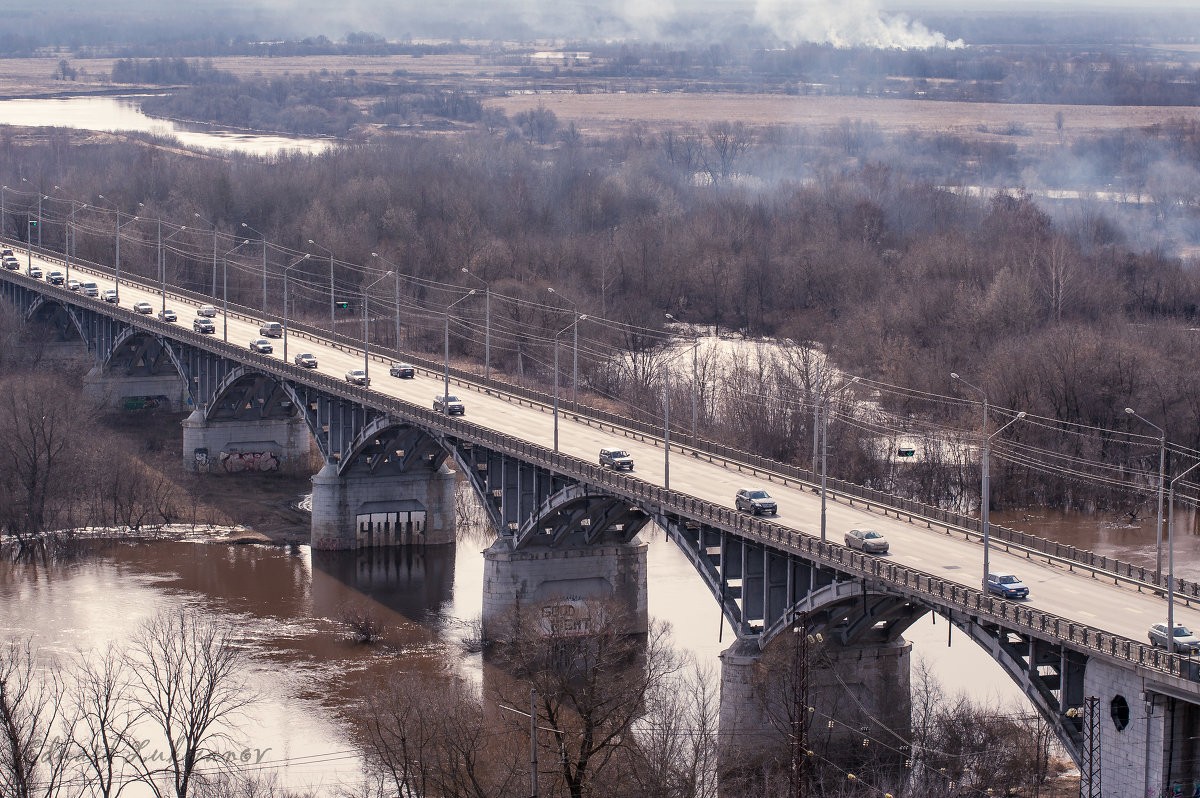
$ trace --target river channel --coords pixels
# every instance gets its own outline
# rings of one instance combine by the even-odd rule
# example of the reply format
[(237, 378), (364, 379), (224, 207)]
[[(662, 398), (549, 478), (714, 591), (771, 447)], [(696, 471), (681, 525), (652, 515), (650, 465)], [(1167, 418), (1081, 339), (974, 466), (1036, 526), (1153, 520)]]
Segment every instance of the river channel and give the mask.
[[(160, 610), (187, 607), (233, 624), (253, 655), (249, 684), (259, 697), (241, 726), (242, 743), (265, 766), (274, 767), (285, 785), (329, 796), (362, 778), (354, 727), (354, 708), (377, 676), (393, 670), (434, 669), (456, 672), (477, 683), (484, 669), (481, 657), (462, 646), (481, 610), (485, 537), (473, 535), (453, 547), (378, 551), (367, 554), (312, 552), (307, 546), (227, 545), (197, 540), (107, 544), (89, 556), (57, 564), (0, 564), (0, 628), (6, 636), (31, 637), (46, 657), (62, 657), (126, 640), (142, 621)], [(719, 669), (718, 654), (732, 642), (730, 630), (721, 623), (717, 605), (684, 555), (659, 532), (647, 531), (650, 615), (671, 623), (676, 647), (692, 651), (699, 661)], [(928, 615), (907, 632), (915, 656), (924, 659), (949, 693), (961, 692), (1010, 710), (1023, 705), (1019, 692), (987, 655), (941, 620)], [(1039, 519), (1081, 545), (1090, 527), (1093, 547), (1109, 555), (1154, 562), (1154, 518), (1137, 529), (1088, 519), (1055, 517)], [(346, 640), (337, 622), (342, 606), (369, 604), (388, 627), (385, 645), (370, 647)], [(1177, 541), (1177, 559), (1194, 576), (1197, 546), (1194, 530)]]

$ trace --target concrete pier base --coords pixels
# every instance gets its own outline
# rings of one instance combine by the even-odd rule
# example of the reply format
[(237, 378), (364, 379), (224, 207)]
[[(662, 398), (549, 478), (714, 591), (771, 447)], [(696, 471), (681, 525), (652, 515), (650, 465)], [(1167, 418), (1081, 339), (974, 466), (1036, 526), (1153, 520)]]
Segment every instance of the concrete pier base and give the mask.
[(1099, 699), (1098, 724), (1101, 782), (1104, 796), (1192, 795), (1200, 776), (1200, 707), (1190, 701), (1171, 696), (1165, 687), (1161, 693), (1140, 673), (1096, 659), (1088, 661), (1084, 677), (1084, 694)]
[(303, 419), (298, 417), (290, 419), (243, 421), (206, 421), (201, 410), (197, 409), (182, 423), (184, 463), (186, 468), (194, 472), (231, 474), (297, 470), (308, 468), (311, 435)]
[(336, 465), (329, 463), (313, 476), (311, 543), (314, 549), (360, 549), (384, 546), (449, 544), (455, 542), (455, 472), (444, 465), (439, 470), (387, 475), (354, 474), (339, 477)]
[(84, 376), (84, 395), (95, 404), (102, 407), (133, 410), (148, 409), (163, 409), (176, 412), (187, 408), (190, 402), (184, 381), (177, 374), (165, 374), (152, 376), (107, 375), (100, 366), (95, 366)]
[(574, 603), (595, 599), (616, 601), (627, 613), (632, 627), (623, 632), (642, 635), (648, 630), (647, 581), (647, 545), (637, 538), (628, 543), (560, 548), (536, 548), (513, 550), (509, 538), (500, 538), (484, 552), (485, 567), (482, 623), (485, 639), (497, 639), (503, 636), (506, 623), (522, 608), (548, 608), (557, 605), (568, 613)]
[[(870, 740), (908, 740), (911, 732), (910, 660), (911, 644), (903, 640), (887, 645), (842, 646), (829, 642), (809, 644), (808, 650), (808, 729), (809, 748), (826, 759), (852, 767), (877, 766), (894, 769), (898, 746), (871, 745)], [(721, 771), (727, 775), (790, 766), (792, 723), (805, 703), (799, 688), (801, 650), (787, 632), (774, 639), (766, 652), (760, 652), (755, 639), (738, 640), (721, 655), (720, 739), (726, 741), (721, 755)]]

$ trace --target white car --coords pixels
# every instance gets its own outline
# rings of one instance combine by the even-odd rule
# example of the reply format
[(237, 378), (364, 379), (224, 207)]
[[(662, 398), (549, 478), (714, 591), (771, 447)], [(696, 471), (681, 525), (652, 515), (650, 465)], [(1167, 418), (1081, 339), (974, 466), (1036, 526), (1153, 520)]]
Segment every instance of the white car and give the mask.
[(212, 305), (202, 305), (197, 308), (197, 315), (203, 317), (214, 318), (217, 314), (217, 309)]
[(81, 286), (81, 282), (73, 278), (66, 281), (66, 285), (69, 290), (74, 291), (78, 291)]
[(119, 304), (119, 297), (117, 291), (114, 289), (106, 289), (101, 292), (100, 297), (104, 302), (115, 304)]
[(136, 313), (144, 315), (149, 315), (153, 313), (153, 307), (147, 302), (136, 302), (132, 307), (132, 308)]
[[(1191, 655), (1200, 653), (1200, 639), (1185, 626), (1180, 624), (1174, 624), (1174, 649), (1176, 653)], [(1148, 639), (1153, 646), (1167, 648), (1168, 646), (1167, 623), (1156, 623), (1148, 629)]]
[(346, 382), (353, 384), (364, 386), (369, 386), (370, 382), (368, 375), (363, 369), (355, 369), (346, 372), (345, 377)]
[(260, 354), (269, 354), (273, 353), (273, 347), (270, 341), (266, 339), (257, 339), (249, 341), (249, 349)]

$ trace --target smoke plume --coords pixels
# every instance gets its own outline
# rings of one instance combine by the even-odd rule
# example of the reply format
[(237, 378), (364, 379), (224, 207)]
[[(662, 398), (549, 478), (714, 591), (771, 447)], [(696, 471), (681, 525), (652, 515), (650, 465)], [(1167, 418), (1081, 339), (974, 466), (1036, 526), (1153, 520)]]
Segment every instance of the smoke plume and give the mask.
[(885, 14), (873, 0), (842, 0), (838, 3), (827, 0), (756, 0), (755, 21), (770, 28), (781, 40), (791, 44), (806, 42), (831, 44), (836, 47), (865, 47), (891, 49), (958, 48), (964, 46), (961, 39), (949, 41), (943, 33), (933, 31), (906, 16)]

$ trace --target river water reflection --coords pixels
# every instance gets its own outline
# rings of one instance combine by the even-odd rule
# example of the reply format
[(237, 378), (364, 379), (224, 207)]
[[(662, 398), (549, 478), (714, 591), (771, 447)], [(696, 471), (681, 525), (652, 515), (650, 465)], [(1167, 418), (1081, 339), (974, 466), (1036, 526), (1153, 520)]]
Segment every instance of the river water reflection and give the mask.
[(33, 127), (61, 127), (109, 132), (132, 131), (171, 136), (187, 147), (227, 151), (234, 150), (257, 155), (272, 155), (281, 151), (296, 151), (316, 154), (336, 143), (327, 139), (296, 138), (258, 133), (247, 133), (194, 126), (151, 117), (141, 113), (138, 96), (88, 96), (50, 99), (22, 99), (0, 100), (0, 123)]
[[(246, 747), (267, 751), (263, 764), (276, 763), (282, 781), (291, 788), (311, 788), (326, 796), (362, 777), (354, 726), (354, 708), (378, 676), (393, 670), (452, 670), (475, 682), (483, 672), (482, 658), (459, 644), (471, 635), (481, 608), (484, 540), (463, 540), (457, 547), (372, 552), (368, 554), (313, 552), (306, 547), (240, 546), (164, 541), (107, 545), (85, 559), (56, 565), (0, 563), (0, 626), (8, 636), (31, 637), (43, 653), (62, 657), (127, 639), (143, 620), (164, 609), (189, 608), (232, 622), (254, 655), (250, 684), (260, 697), (242, 731)], [(718, 654), (733, 641), (729, 628), (722, 629), (717, 605), (683, 554), (660, 534), (649, 539), (650, 615), (671, 622), (676, 646), (693, 651), (699, 660), (719, 668)], [(987, 656), (956, 632), (948, 648), (948, 623), (926, 617), (909, 631), (915, 654), (927, 659), (949, 692), (968, 691), (978, 699), (1010, 704), (1019, 694)], [(359, 646), (345, 639), (336, 620), (346, 605), (370, 606), (388, 627), (385, 646)]]

